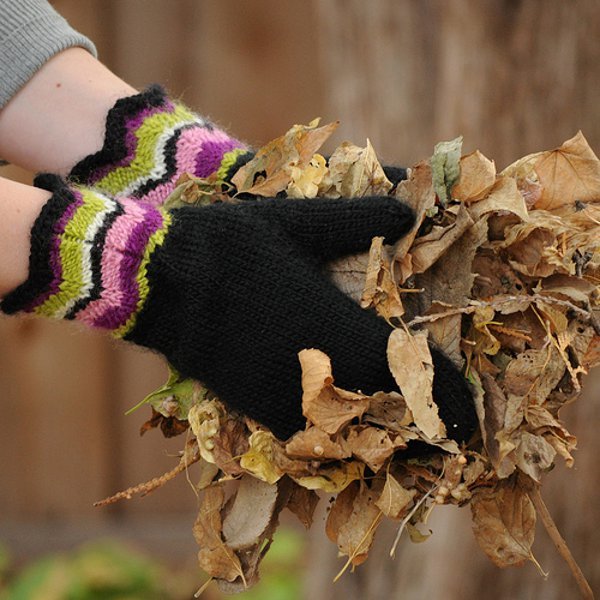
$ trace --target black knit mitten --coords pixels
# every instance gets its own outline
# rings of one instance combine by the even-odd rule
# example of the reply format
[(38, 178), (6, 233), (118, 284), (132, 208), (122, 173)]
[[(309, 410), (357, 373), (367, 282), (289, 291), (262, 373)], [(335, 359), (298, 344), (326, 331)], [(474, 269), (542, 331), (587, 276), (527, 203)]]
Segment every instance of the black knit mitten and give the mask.
[[(29, 280), (4, 299), (2, 309), (8, 313), (24, 310), (52, 317), (76, 319), (94, 327), (107, 328), (122, 338), (163, 353), (181, 374), (202, 381), (228, 405), (268, 426), (279, 438), (286, 438), (305, 426), (301, 410), (301, 372), (297, 353), (304, 348), (318, 348), (330, 356), (337, 386), (368, 393), (398, 389), (387, 366), (386, 350), (391, 328), (384, 320), (361, 308), (336, 288), (321, 271), (324, 261), (368, 249), (373, 236), (384, 236), (388, 244), (403, 236), (414, 222), (411, 210), (391, 197), (298, 200), (282, 199), (182, 208), (169, 212), (129, 199), (114, 200), (88, 188), (70, 188), (52, 176), (37, 182), (55, 192), (33, 227)], [(462, 376), (444, 355), (434, 351), (434, 397), (451, 438), (466, 440), (476, 425), (471, 395)]]

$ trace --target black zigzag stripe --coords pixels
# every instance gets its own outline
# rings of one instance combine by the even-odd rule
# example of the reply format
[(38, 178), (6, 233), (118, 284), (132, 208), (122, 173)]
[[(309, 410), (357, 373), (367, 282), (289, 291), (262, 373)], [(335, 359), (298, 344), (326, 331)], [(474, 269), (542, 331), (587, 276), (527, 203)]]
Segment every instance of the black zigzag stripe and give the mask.
[(70, 180), (77, 183), (86, 184), (98, 169), (117, 162), (121, 160), (127, 156), (128, 150), (125, 143), (127, 131), (126, 126), (127, 120), (146, 108), (157, 107), (167, 104), (166, 92), (159, 84), (153, 84), (140, 94), (120, 99), (115, 104), (107, 114), (104, 143), (102, 148), (97, 152), (88, 156), (75, 165), (68, 176)]
[(176, 159), (177, 143), (181, 135), (184, 130), (197, 127), (197, 123), (190, 123), (174, 131), (172, 136), (165, 145), (165, 149), (163, 154), (163, 158), (165, 162), (165, 172), (162, 177), (155, 179), (150, 179), (131, 193), (135, 196), (144, 196), (160, 185), (169, 181), (173, 176), (177, 170), (178, 165)]
[(101, 264), (106, 237), (108, 232), (117, 218), (125, 212), (123, 206), (117, 203), (115, 209), (106, 215), (104, 222), (94, 237), (90, 254), (92, 278), (92, 288), (87, 296), (78, 300), (65, 317), (67, 319), (74, 319), (76, 315), (93, 301), (99, 299), (103, 289), (101, 280), (102, 272)]
[(13, 314), (26, 308), (44, 293), (53, 280), (54, 274), (50, 261), (55, 226), (67, 209), (75, 200), (74, 195), (58, 176), (49, 174), (42, 174), (35, 178), (34, 186), (53, 192), (52, 196), (42, 208), (40, 214), (33, 225), (31, 233), (31, 245), (29, 261), (29, 277), (26, 282), (18, 287), (5, 297), (1, 304), (2, 311), (8, 314)]

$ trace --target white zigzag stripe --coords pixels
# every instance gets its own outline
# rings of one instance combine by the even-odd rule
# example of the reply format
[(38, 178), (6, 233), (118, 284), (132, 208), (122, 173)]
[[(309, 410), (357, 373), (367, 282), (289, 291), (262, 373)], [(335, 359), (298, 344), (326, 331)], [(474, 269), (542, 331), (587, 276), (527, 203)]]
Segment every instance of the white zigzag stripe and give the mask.
[(64, 318), (78, 301), (85, 299), (93, 288), (91, 253), (95, 236), (103, 225), (107, 217), (117, 209), (117, 204), (111, 199), (97, 192), (82, 192), (84, 196), (84, 203), (86, 194), (92, 193), (105, 204), (105, 208), (96, 214), (86, 230), (85, 237), (81, 245), (81, 263), (82, 285), (77, 295), (54, 313), (53, 317), (59, 319)]
[(149, 173), (144, 174), (132, 182), (124, 189), (117, 194), (116, 197), (130, 196), (150, 180), (155, 179), (160, 179), (166, 172), (165, 148), (170, 139), (181, 129), (191, 124), (196, 124), (202, 127), (207, 126), (207, 122), (199, 116), (189, 120), (179, 122), (175, 125), (166, 129), (160, 136), (154, 151), (154, 166)]

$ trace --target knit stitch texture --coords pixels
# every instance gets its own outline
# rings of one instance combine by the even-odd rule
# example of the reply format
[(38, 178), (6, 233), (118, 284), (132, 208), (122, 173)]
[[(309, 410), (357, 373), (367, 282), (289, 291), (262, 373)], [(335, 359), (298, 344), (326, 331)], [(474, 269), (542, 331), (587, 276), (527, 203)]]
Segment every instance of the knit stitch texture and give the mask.
[(118, 202), (94, 190), (83, 188), (69, 188), (56, 176), (47, 175), (36, 178), (35, 185), (53, 191), (52, 197), (43, 208), (31, 232), (30, 276), (28, 280), (4, 299), (1, 310), (9, 314), (19, 311), (29, 312), (52, 318), (76, 319), (91, 327), (112, 330), (119, 338), (131, 329), (148, 293), (147, 265), (153, 250), (162, 243), (171, 220), (170, 215), (131, 199), (123, 199)]
[(216, 172), (224, 182), (253, 154), (241, 142), (233, 138), (206, 119), (194, 113), (183, 105), (168, 98), (164, 90), (159, 85), (153, 85), (140, 94), (118, 100), (107, 115), (104, 144), (101, 150), (83, 159), (71, 171), (69, 179), (77, 184), (90, 186), (114, 197), (133, 197), (157, 206), (162, 204), (175, 187), (178, 179), (184, 172), (200, 177), (206, 177)]
[[(283, 440), (305, 425), (301, 410), (301, 373), (297, 353), (304, 348), (318, 348), (330, 356), (337, 386), (369, 393), (398, 389), (387, 365), (386, 350), (391, 327), (371, 311), (365, 311), (333, 285), (321, 270), (326, 261), (368, 248), (374, 235), (382, 235), (389, 244), (401, 237), (414, 223), (411, 210), (392, 197), (296, 200), (278, 199), (182, 208), (167, 212), (132, 199), (115, 200), (88, 188), (69, 188), (55, 176), (38, 177), (36, 183), (55, 192), (33, 227), (29, 280), (6, 297), (1, 309), (9, 314), (21, 310), (56, 318), (76, 319), (94, 327), (104, 328), (135, 343), (162, 353), (181, 374), (202, 381), (230, 407), (266, 425)], [(467, 440), (477, 423), (470, 392), (462, 375), (442, 353), (434, 350), (434, 397), (451, 438)]]

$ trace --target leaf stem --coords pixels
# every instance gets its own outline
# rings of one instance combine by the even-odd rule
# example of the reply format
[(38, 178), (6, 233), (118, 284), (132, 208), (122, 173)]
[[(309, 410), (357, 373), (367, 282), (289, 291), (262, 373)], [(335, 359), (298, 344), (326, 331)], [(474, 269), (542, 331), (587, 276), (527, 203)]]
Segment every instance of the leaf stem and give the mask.
[(589, 584), (579, 566), (570, 551), (565, 541), (562, 537), (550, 513), (541, 496), (540, 489), (538, 485), (531, 485), (528, 490), (528, 494), (536, 509), (549, 536), (560, 554), (566, 562), (570, 569), (576, 581), (584, 600), (594, 600), (594, 594)]

